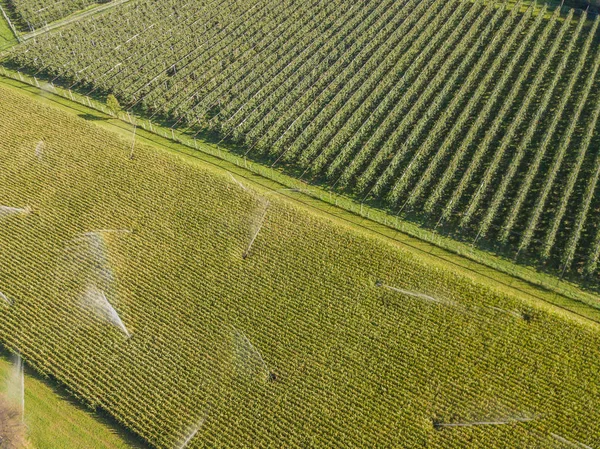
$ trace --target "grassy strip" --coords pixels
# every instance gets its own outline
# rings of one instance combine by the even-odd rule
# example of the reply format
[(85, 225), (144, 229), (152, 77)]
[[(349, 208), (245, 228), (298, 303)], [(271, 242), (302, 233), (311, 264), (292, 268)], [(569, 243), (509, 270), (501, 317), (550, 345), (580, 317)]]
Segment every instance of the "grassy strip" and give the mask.
[(0, 4), (0, 51), (5, 51), (17, 44), (18, 40), (11, 27), (8, 21), (8, 16), (4, 15), (7, 14)]
[[(599, 305), (596, 297), (581, 292), (579, 284), (586, 282), (576, 278), (576, 274), (568, 279), (573, 283), (563, 282), (555, 282), (556, 278), (554, 274), (538, 273), (535, 268), (520, 266), (516, 265), (512, 260), (504, 259), (500, 256), (491, 254), (481, 249), (473, 251), (468, 244), (457, 242), (450, 238), (442, 238), (433, 231), (421, 228), (416, 224), (401, 221), (383, 211), (366, 207), (354, 200), (340, 195), (332, 195), (324, 189), (311, 187), (310, 191), (321, 200), (330, 201), (352, 212), (430, 242), (434, 242), (448, 250), (470, 258), (474, 258), (477, 262), (517, 277), (568, 297), (574, 300), (585, 302), (595, 308)], [(307, 185), (284, 176), (281, 172), (256, 165), (251, 165), (252, 169), (289, 187), (298, 187), (306, 189)], [(198, 146), (198, 142), (194, 141), (190, 137), (171, 130), (150, 125), (143, 120), (136, 119), (141, 126), (161, 134), (171, 134), (173, 139), (184, 143), (193, 148)], [(226, 159), (237, 164), (245, 163), (240, 157), (227, 153), (221, 149), (200, 144), (202, 150)], [(92, 105), (97, 108), (101, 107), (71, 92), (61, 91), (61, 95), (74, 98), (78, 101)], [(33, 83), (34, 81), (24, 76), (24, 81)], [(599, 288), (590, 281), (589, 288)], [(589, 287), (585, 284), (583, 288)], [(13, 77), (18, 76), (13, 73)]]
[[(545, 302), (600, 324), (600, 301), (596, 295), (582, 290), (575, 285), (548, 274), (538, 272), (531, 268), (515, 264), (507, 260), (389, 215), (378, 209), (369, 207), (353, 200), (307, 184), (260, 164), (248, 161), (217, 145), (198, 139), (192, 140), (174, 130), (135, 118), (137, 125), (136, 136), (158, 148), (174, 151), (223, 168), (242, 177), (250, 179), (269, 189), (279, 190), (281, 194), (388, 239), (400, 242), (420, 252), (431, 254), (444, 262), (484, 277), (498, 285), (515, 290), (536, 300)], [(24, 91), (31, 96), (53, 104), (130, 138), (133, 134), (132, 117), (121, 112), (119, 119), (111, 116), (104, 105), (83, 96), (31, 80), (27, 76), (6, 70), (4, 73), (12, 75), (21, 80), (0, 76), (2, 84)], [(280, 191), (284, 188), (297, 190)]]

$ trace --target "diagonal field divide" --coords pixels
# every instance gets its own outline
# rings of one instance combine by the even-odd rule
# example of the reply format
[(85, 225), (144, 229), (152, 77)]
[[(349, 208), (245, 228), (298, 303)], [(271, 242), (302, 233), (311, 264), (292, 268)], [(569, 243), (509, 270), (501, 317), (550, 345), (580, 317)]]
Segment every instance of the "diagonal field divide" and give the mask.
[[(338, 223), (358, 229), (363, 233), (402, 247), (416, 253), (423, 259), (445, 264), (460, 272), (479, 279), (492, 287), (517, 296), (526, 302), (540, 306), (547, 310), (600, 329), (600, 309), (583, 301), (579, 301), (516, 276), (499, 271), (474, 260), (375, 221), (305, 193), (299, 189), (291, 189), (286, 185), (273, 179), (259, 174), (245, 167), (212, 155), (206, 150), (202, 150), (202, 146), (216, 146), (199, 140), (197, 150), (158, 134), (138, 127), (135, 135), (136, 141), (145, 143), (159, 150), (178, 154), (189, 162), (203, 165), (221, 172), (225, 172), (274, 194), (282, 196), (293, 202), (329, 218)], [(33, 99), (69, 112), (119, 134), (127, 140), (132, 140), (134, 133), (134, 125), (124, 120), (110, 116), (96, 109), (42, 89), (31, 84), (0, 75), (0, 84), (17, 90)]]

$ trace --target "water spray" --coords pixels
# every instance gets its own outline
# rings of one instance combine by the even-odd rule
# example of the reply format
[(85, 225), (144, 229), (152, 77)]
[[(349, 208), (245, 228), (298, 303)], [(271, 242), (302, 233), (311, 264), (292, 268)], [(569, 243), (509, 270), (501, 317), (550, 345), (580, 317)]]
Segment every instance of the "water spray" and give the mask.
[(90, 236), (100, 234), (100, 235), (105, 234), (129, 234), (134, 232), (132, 230), (124, 229), (100, 229), (102, 230), (98, 230), (92, 231), (82, 234), (82, 236)]
[(507, 310), (500, 308), (492, 306), (487, 306), (487, 308), (493, 310), (497, 312), (516, 317), (517, 318), (526, 320), (525, 315), (526, 314), (522, 313), (512, 310)]
[(24, 375), (24, 368), (23, 361), (19, 353), (12, 356), (12, 367), (11, 374), (8, 380), (6, 387), (7, 396), (18, 406), (23, 421), (24, 423), (25, 410)]
[(13, 301), (4, 294), (5, 293), (0, 292), (0, 300), (5, 303), (9, 306), (12, 306), (14, 303), (14, 301)]
[(486, 426), (495, 426), (534, 421), (537, 418), (508, 418), (504, 419), (485, 421), (473, 421), (465, 422), (449, 423), (445, 423), (434, 421), (433, 425), (436, 430), (440, 430), (447, 427), (463, 427)]
[(264, 378), (267, 381), (274, 381), (278, 380), (277, 375), (271, 371), (260, 353), (243, 332), (232, 326), (233, 336), (233, 341), (236, 360), (240, 362), (242, 367), (247, 373), (252, 375), (257, 374)]
[(407, 296), (425, 300), (431, 302), (447, 305), (456, 305), (445, 301), (444, 301), (423, 293), (406, 290), (384, 284), (382, 281), (378, 280), (375, 285), (378, 287), (384, 288), (401, 294)]
[(260, 215), (258, 221), (256, 221), (254, 225), (254, 229), (251, 234), (251, 239), (248, 246), (242, 256), (243, 260), (247, 258), (254, 243), (264, 224), (264, 221), (266, 217), (270, 203), (269, 201), (263, 198), (261, 202), (261, 208), (262, 210)]
[(100, 318), (105, 320), (118, 328), (126, 335), (127, 339), (131, 338), (131, 335), (124, 324), (114, 307), (111, 305), (103, 291), (94, 286), (89, 286), (84, 295), (83, 300), (83, 304)]
[(233, 181), (241, 188), (245, 191), (248, 191), (248, 188), (245, 186), (239, 181), (234, 177), (232, 173), (229, 173)]
[(195, 437), (204, 424), (206, 420), (206, 412), (203, 417), (195, 424), (189, 427), (184, 437), (176, 444), (175, 449), (186, 449), (190, 443)]
[(30, 214), (33, 210), (28, 206), (21, 208), (5, 206), (0, 206), (0, 218), (7, 217), (7, 216), (26, 215)]
[(593, 448), (589, 446), (579, 442), (572, 442), (561, 436), (553, 433), (550, 433), (551, 437), (560, 442), (572, 448), (577, 449), (593, 449)]
[(37, 159), (41, 161), (43, 159), (44, 155), (45, 148), (45, 144), (43, 140), (42, 140), (40, 141), (39, 141), (35, 149), (35, 155)]

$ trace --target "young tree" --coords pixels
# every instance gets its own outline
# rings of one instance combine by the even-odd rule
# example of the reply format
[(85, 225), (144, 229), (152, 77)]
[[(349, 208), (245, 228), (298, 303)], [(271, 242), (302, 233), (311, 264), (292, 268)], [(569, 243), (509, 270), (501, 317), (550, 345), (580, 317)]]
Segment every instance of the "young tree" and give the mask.
[(116, 97), (112, 94), (107, 95), (107, 100), (106, 102), (107, 106), (115, 115), (119, 113), (121, 110), (121, 106), (119, 102)]
[(23, 449), (27, 447), (25, 435), (25, 427), (18, 409), (10, 404), (5, 397), (0, 396), (0, 449)]

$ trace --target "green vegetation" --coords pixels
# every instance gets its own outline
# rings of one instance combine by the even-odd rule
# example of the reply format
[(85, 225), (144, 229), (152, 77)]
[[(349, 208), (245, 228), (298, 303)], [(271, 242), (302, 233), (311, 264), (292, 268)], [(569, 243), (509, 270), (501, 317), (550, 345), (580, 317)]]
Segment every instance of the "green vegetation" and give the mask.
[(5, 0), (5, 1), (18, 20), (24, 30), (33, 30), (65, 17), (72, 13), (90, 6), (97, 3), (100, 3), (111, 0)]
[(106, 104), (109, 109), (113, 114), (117, 114), (122, 110), (121, 106), (115, 96), (111, 94), (109, 94), (107, 98)]
[[(146, 446), (124, 431), (116, 433), (115, 423), (100, 414), (86, 410), (63, 391), (37, 375), (28, 372), (25, 377), (25, 393), (27, 436), (31, 449), (68, 449), (75, 448), (98, 449), (113, 449), (142, 448)], [(0, 384), (3, 388), (9, 378), (12, 366), (4, 352), (0, 350)]]
[(192, 134), (209, 131), (237, 144), (237, 151), (298, 177), (345, 193), (415, 223), (504, 257), (599, 288), (600, 232), (595, 218), (598, 164), (593, 150), (599, 143), (600, 90), (598, 21), (578, 10), (557, 7), (552, 12), (534, 3), (509, 4), (505, 2), (424, 0), (351, 2), (233, 1), (217, 3), (134, 0), (44, 35), (15, 51), (9, 65), (48, 76), (80, 91), (101, 96), (113, 92), (126, 110), (134, 109)]
[(244, 179), (250, 177), (252, 181), (268, 189), (277, 191), (284, 196), (365, 230), (372, 236), (383, 237), (406, 246), (419, 253), (431, 255), (448, 264), (482, 276), (484, 282), (491, 282), (497, 287), (510, 286), (511, 291), (523, 296), (549, 303), (600, 323), (600, 301), (597, 295), (582, 290), (575, 285), (546, 274), (513, 263), (471, 246), (426, 230), (408, 222), (398, 220), (391, 222), (386, 214), (315, 186), (309, 186), (291, 177), (263, 166), (259, 163), (252, 163), (217, 145), (198, 139), (185, 138), (180, 132), (159, 126), (121, 112), (118, 117), (103, 104), (59, 87), (43, 86), (33, 78), (7, 70), (3, 70), (9, 78), (0, 79), (3, 84), (41, 102), (78, 115), (100, 126), (122, 135), (132, 142), (141, 140), (159, 150), (168, 149), (178, 154), (187, 156), (189, 162), (203, 161), (211, 165), (220, 167)]
[[(191, 447), (234, 447), (242, 440), (254, 446), (431, 447), (548, 447), (562, 440), (590, 445), (600, 437), (598, 368), (600, 339), (596, 325), (583, 324), (483, 284), (478, 277), (450, 270), (447, 264), (396, 247), (293, 205), (270, 192), (139, 143), (134, 161), (128, 158), (131, 141), (0, 86), (0, 162), (0, 203), (3, 212), (0, 230), (0, 289), (6, 297), (0, 329), (0, 338), (11, 348), (19, 348), (30, 366), (59, 380), (87, 404), (101, 407), (157, 447), (170, 448), (191, 437)], [(248, 258), (241, 258), (255, 236)], [(444, 427), (448, 424), (472, 424), (465, 427)]]
[(8, 49), (18, 43), (17, 39), (8, 21), (8, 16), (3, 15), (6, 14), (1, 5), (0, 6), (0, 52)]

